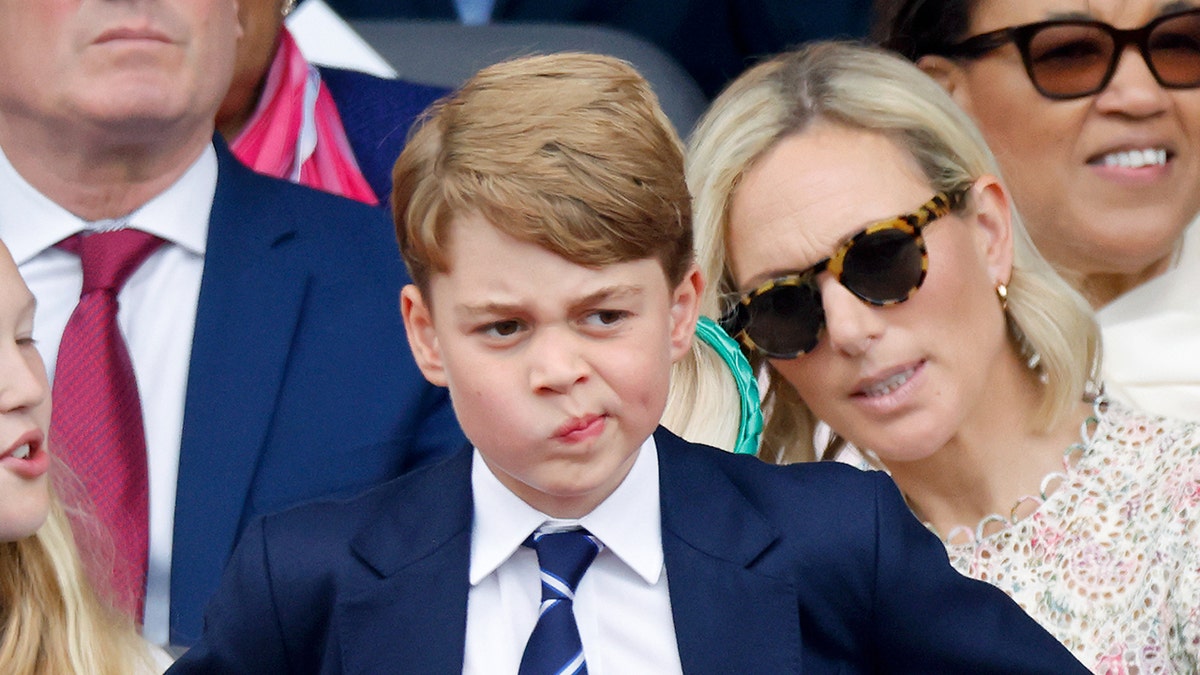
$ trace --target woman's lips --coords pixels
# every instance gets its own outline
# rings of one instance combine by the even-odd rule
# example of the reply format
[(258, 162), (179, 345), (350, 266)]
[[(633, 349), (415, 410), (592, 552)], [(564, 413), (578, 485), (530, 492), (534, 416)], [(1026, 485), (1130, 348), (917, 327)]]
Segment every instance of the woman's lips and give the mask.
[(1129, 150), (1107, 153), (1097, 158), (1090, 163), (1107, 167), (1131, 168), (1136, 169), (1151, 166), (1165, 166), (1169, 158), (1167, 150), (1163, 148), (1144, 148), (1146, 149)]
[(1172, 148), (1163, 143), (1144, 143), (1123, 145), (1109, 148), (1088, 158), (1086, 164), (1095, 174), (1106, 179), (1119, 182), (1132, 181), (1136, 184), (1148, 181), (1153, 182), (1168, 174), (1176, 155)]
[(921, 366), (921, 361), (894, 370), (889, 373), (866, 378), (856, 386), (855, 395), (870, 398), (878, 398), (892, 393), (904, 385), (917, 373)]

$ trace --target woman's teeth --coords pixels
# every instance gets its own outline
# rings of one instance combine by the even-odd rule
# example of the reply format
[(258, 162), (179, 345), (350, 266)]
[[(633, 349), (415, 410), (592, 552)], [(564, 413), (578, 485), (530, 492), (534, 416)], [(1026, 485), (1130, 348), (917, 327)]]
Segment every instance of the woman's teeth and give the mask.
[(11, 456), (17, 459), (27, 459), (31, 453), (31, 449), (29, 444), (24, 444), (12, 452)]
[(909, 369), (888, 378), (879, 383), (865, 389), (863, 393), (869, 397), (874, 397), (886, 395), (897, 389), (910, 379), (914, 373), (916, 369)]
[(1128, 168), (1140, 168), (1146, 166), (1158, 166), (1165, 165), (1167, 160), (1167, 153), (1165, 149), (1148, 149), (1144, 150), (1134, 150), (1111, 153), (1104, 156), (1102, 162), (1104, 166)]

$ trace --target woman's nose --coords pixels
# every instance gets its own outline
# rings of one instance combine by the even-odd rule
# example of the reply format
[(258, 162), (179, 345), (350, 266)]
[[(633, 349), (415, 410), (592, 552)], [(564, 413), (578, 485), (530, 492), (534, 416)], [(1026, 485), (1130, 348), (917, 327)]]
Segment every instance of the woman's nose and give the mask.
[(1127, 116), (1131, 118), (1142, 118), (1154, 116), (1166, 110), (1170, 104), (1170, 94), (1157, 80), (1150, 69), (1149, 65), (1135, 46), (1128, 45), (1119, 57), (1115, 71), (1107, 86), (1096, 95), (1095, 103), (1096, 109), (1102, 112)]
[(839, 283), (831, 274), (826, 273), (819, 276), (817, 281), (821, 294), (825, 317), (825, 338), (831, 348), (849, 356), (857, 356), (866, 352), (870, 347), (883, 333), (885, 326), (885, 320), (878, 308), (863, 301)]

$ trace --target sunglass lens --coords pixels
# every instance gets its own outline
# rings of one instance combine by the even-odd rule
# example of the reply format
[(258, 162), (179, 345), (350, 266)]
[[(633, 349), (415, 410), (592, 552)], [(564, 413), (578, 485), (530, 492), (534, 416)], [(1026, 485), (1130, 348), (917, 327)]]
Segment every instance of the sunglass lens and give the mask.
[(877, 305), (891, 304), (905, 300), (920, 286), (924, 276), (924, 254), (918, 239), (911, 233), (898, 228), (888, 228), (862, 235), (846, 253), (840, 280), (843, 286), (865, 301)]
[(1113, 37), (1099, 27), (1073, 24), (1061, 24), (1044, 27), (1030, 37), (1028, 49), (1028, 64), (1031, 76), (1036, 86), (1046, 95), (1054, 97), (1073, 97), (1093, 93), (1102, 86), (1112, 65), (1115, 46)]
[(749, 304), (746, 331), (758, 348), (770, 356), (787, 357), (799, 353), (811, 351), (816, 345), (824, 318), (820, 295), (814, 286), (808, 283), (800, 285), (782, 285), (758, 296)]
[(1166, 20), (1156, 26), (1149, 36), (1149, 49), (1152, 65), (1159, 79), (1165, 86), (1176, 87), (1191, 87), (1200, 86), (1200, 13), (1190, 12)]

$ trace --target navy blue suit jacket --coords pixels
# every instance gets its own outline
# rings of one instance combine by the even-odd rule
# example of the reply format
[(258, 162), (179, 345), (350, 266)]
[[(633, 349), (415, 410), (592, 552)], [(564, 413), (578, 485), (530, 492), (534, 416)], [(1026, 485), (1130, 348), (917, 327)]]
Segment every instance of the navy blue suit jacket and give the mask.
[(360, 169), (375, 193), (386, 207), (391, 192), (393, 167), (404, 146), (411, 125), (430, 104), (448, 92), (445, 88), (414, 83), (398, 79), (387, 79), (355, 71), (320, 66), (321, 77), (336, 105), (349, 141)]
[(396, 476), (416, 464), (453, 452), (465, 442), (453, 417), (446, 390), (428, 385), (412, 359), (398, 309), (398, 291), (407, 280), (388, 220), (378, 209), (257, 174), (246, 168), (217, 139), (218, 179), (210, 220), (185, 402), (174, 525), (170, 619), (172, 644), (189, 645), (200, 636), (203, 608), (216, 588), (239, 533), (254, 516), (323, 496), (352, 494)]
[[(831, 463), (780, 467), (686, 442), (661, 428), (655, 436), (659, 454), (663, 547), (678, 646), (684, 673), (1084, 673), (1088, 672), (999, 589), (955, 573), (940, 542), (911, 515), (888, 476)], [(207, 613), (204, 639), (177, 663), (171, 673), (461, 673), (465, 643), (472, 506), (470, 450), (350, 500), (310, 505), (260, 520), (248, 530)]]

